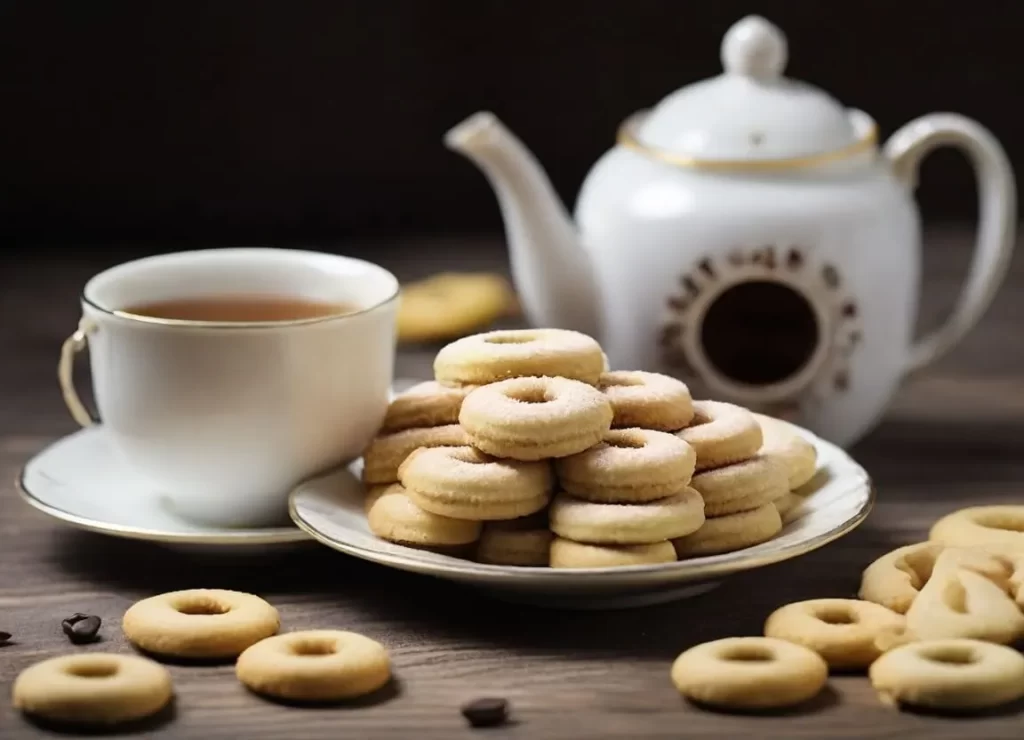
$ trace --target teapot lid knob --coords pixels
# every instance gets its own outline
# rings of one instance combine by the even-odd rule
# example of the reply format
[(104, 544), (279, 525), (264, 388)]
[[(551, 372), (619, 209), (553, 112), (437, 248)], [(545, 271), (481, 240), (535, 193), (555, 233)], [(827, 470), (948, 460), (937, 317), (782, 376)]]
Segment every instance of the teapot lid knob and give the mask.
[(787, 43), (785, 36), (779, 28), (760, 16), (752, 15), (744, 18), (733, 25), (724, 36), (721, 47), (721, 59), (726, 72), (745, 76), (760, 80), (768, 80), (778, 78), (784, 70), (788, 56)]

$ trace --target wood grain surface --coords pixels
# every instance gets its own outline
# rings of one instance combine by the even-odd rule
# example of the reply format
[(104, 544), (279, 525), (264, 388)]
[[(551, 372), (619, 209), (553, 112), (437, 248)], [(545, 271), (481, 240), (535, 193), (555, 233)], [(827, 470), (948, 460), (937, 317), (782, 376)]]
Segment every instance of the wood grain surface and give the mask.
[[(1024, 467), (1024, 258), (1018, 253), (1006, 285), (978, 328), (949, 357), (906, 383), (882, 425), (852, 451), (877, 480), (878, 504), (866, 523), (851, 535), (804, 558), (733, 578), (703, 598), (633, 611), (561, 612), (504, 604), (462, 587), (365, 563), (309, 543), (250, 555), (210, 556), (84, 533), (56, 524), (18, 500), (12, 481), (27, 458), (74, 427), (60, 401), (54, 370), (59, 343), (77, 322), (76, 292), (88, 276), (107, 265), (101, 259), (25, 260), (0, 266), (0, 630), (13, 633), (12, 643), (0, 648), (0, 737), (13, 740), (51, 736), (53, 730), (30, 724), (10, 708), (10, 686), (20, 669), (48, 656), (96, 650), (130, 651), (119, 630), (122, 613), (135, 600), (161, 591), (194, 587), (241, 589), (263, 595), (280, 609), (284, 629), (339, 628), (358, 631), (382, 641), (391, 651), (397, 681), (379, 697), (341, 708), (292, 708), (266, 702), (244, 691), (229, 667), (170, 666), (178, 695), (173, 710), (125, 735), (156, 738), (469, 738), (480, 734), (497, 738), (735, 738), (749, 733), (771, 738), (1019, 738), (1022, 707), (971, 720), (946, 719), (895, 711), (879, 703), (864, 677), (835, 677), (821, 699), (795, 713), (765, 717), (740, 717), (700, 711), (681, 701), (668, 679), (670, 663), (680, 651), (698, 642), (733, 635), (758, 634), (769, 611), (791, 600), (855, 594), (862, 568), (882, 552), (923, 537), (933, 520), (961, 505), (1022, 501)], [(505, 270), (505, 257), (493, 238), (346, 247), (348, 253), (368, 254), (406, 279), (444, 268)], [(922, 326), (931, 326), (950, 308), (969, 259), (970, 234), (951, 227), (929, 235)], [(459, 713), (461, 703), (485, 695), (507, 697), (515, 720), (503, 729), (469, 730)], [(103, 616), (102, 642), (75, 648), (61, 633), (60, 621), (75, 611)], [(402, 349), (397, 371), (400, 376), (427, 376), (434, 348)]]

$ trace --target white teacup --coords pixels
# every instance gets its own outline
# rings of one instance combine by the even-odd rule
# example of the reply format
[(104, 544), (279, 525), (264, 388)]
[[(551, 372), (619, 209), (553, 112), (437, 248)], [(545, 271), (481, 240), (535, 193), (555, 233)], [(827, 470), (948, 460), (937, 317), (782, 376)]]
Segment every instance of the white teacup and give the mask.
[[(59, 369), (61, 386), (71, 414), (83, 426), (94, 422), (78, 398), (71, 379), (74, 355), (89, 345), (94, 392), (101, 421), (126, 461), (165, 492), (174, 509), (184, 517), (220, 527), (255, 527), (285, 521), (288, 491), (305, 478), (357, 457), (378, 429), (386, 411), (394, 363), (398, 280), (386, 269), (358, 259), (299, 250), (246, 248), (191, 251), (139, 259), (107, 270), (88, 280), (81, 298), (83, 316), (78, 330), (63, 345)], [(210, 321), (134, 315), (125, 309), (161, 301), (259, 295), (350, 306), (355, 311), (276, 321)]]

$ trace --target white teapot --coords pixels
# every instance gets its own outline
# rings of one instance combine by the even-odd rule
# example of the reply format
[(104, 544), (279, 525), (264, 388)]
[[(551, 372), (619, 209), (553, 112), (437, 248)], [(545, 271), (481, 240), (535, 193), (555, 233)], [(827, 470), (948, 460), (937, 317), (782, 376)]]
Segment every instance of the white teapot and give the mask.
[[(978, 123), (954, 114), (930, 114), (903, 126), (879, 150), (875, 121), (862, 111), (846, 109), (820, 89), (782, 77), (788, 49), (783, 33), (761, 17), (750, 16), (733, 25), (722, 41), (723, 74), (674, 91), (651, 111), (634, 115), (621, 126), (617, 144), (594, 165), (582, 186), (573, 223), (535, 157), (490, 113), (477, 113), (448, 132), (445, 144), (471, 158), (495, 188), (505, 222), (513, 275), (527, 317), (532, 324), (580, 330), (601, 340), (613, 368), (647, 369), (675, 375), (689, 384), (695, 396), (728, 400), (796, 421), (839, 444), (851, 444), (877, 422), (903, 376), (948, 351), (982, 315), (1005, 274), (1015, 237), (1016, 201), (1014, 173), (998, 141)], [(929, 336), (914, 340), (921, 266), (919, 217), (913, 197), (916, 171), (923, 156), (941, 144), (962, 148), (973, 164), (979, 182), (980, 218), (976, 250), (961, 298), (947, 324)]]

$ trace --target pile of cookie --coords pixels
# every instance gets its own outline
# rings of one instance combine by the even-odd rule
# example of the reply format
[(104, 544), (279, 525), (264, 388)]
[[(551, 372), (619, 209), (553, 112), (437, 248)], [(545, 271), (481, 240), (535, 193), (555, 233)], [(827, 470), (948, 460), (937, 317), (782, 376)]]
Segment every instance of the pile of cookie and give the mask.
[(816, 448), (788, 424), (729, 403), (693, 400), (686, 385), (671, 377), (643, 371), (611, 371), (599, 343), (582, 333), (555, 329), (493, 331), (458, 339), (439, 350), (434, 363), (435, 380), (417, 385), (392, 401), (379, 434), (364, 452), (363, 480), (369, 487), (365, 504), (369, 528), (380, 538), (400, 544), (442, 551), (492, 564), (570, 568), (610, 567), (670, 562), (678, 559), (735, 551), (767, 541), (782, 531), (783, 517), (803, 500), (794, 492), (815, 476)]
[(1024, 657), (1010, 646), (1024, 639), (1024, 506), (977, 506), (954, 512), (934, 523), (927, 541), (901, 547), (877, 559), (862, 574), (859, 599), (824, 598), (794, 603), (777, 608), (766, 620), (761, 637), (730, 637), (695, 646), (679, 655), (671, 670), (672, 682), (683, 695), (699, 703), (726, 709), (750, 710), (788, 707), (814, 698), (825, 688), (830, 671), (865, 671), (883, 703), (962, 713), (988, 709), (1024, 698)]
[(165, 593), (139, 600), (123, 614), (123, 634), (141, 655), (106, 652), (83, 652), (48, 658), (26, 668), (17, 676), (12, 689), (12, 705), (23, 713), (60, 725), (108, 727), (134, 722), (162, 712), (174, 697), (173, 677), (162, 663), (170, 660), (234, 662), (236, 678), (251, 691), (269, 699), (292, 702), (344, 701), (371, 694), (392, 681), (391, 657), (381, 643), (358, 633), (330, 628), (279, 633), (281, 622), (277, 609), (258, 595), (224, 589), (192, 589)]

